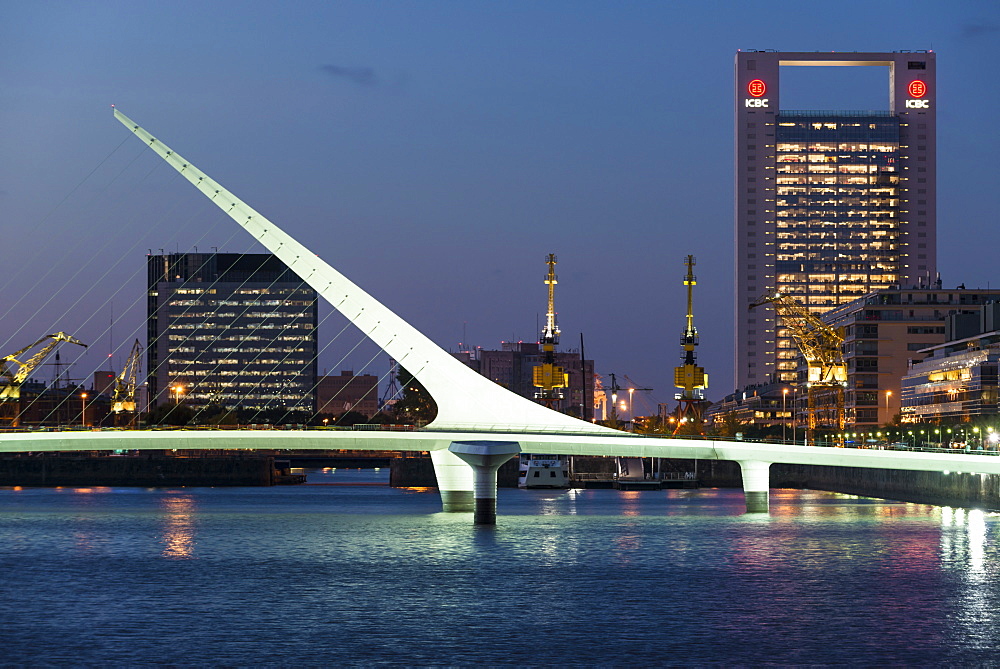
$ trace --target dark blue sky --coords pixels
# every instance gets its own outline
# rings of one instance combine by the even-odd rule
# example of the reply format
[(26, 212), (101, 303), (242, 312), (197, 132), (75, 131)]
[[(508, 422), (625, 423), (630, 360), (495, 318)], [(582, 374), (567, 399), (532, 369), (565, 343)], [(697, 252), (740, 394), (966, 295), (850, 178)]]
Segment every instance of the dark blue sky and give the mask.
[[(668, 402), (684, 324), (683, 255), (697, 255), (696, 321), (712, 399), (732, 390), (733, 254), (733, 53), (742, 49), (877, 51), (932, 49), (938, 53), (939, 265), (945, 285), (1000, 283), (994, 260), (1000, 239), (997, 217), (1000, 3), (992, 2), (409, 2), (1, 2), (0, 7), (0, 151), (0, 262), (0, 343), (5, 354), (56, 328), (70, 331), (94, 346), (73, 368), (77, 378), (98, 367), (111, 350), (118, 368), (144, 318), (144, 256), (149, 249), (257, 251), (243, 233), (164, 167), (111, 117), (111, 102), (449, 349), (463, 341), (491, 349), (506, 339), (536, 340), (536, 318), (545, 315), (544, 256), (559, 255), (557, 300), (564, 348), (576, 346), (582, 330), (599, 373), (627, 374)], [(882, 74), (852, 68), (850, 79), (827, 70), (818, 86), (802, 70), (783, 80), (784, 107), (886, 108)], [(333, 342), (321, 356), (320, 368), (358, 368), (372, 356), (363, 347), (341, 362), (358, 337), (350, 333)], [(325, 343), (341, 328), (331, 318), (320, 333)]]

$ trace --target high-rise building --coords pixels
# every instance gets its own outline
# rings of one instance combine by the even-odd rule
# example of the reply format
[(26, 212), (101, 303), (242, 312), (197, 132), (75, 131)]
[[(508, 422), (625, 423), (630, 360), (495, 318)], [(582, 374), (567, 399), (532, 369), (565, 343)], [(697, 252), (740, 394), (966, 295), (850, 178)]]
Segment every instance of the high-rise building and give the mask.
[(275, 409), (314, 411), (317, 344), (317, 297), (315, 291), (272, 254), (187, 253), (149, 256), (147, 342), (149, 397), (151, 405), (182, 401), (193, 407), (212, 405), (226, 408)]
[[(735, 92), (736, 218), (735, 363), (737, 387), (795, 380), (797, 351), (794, 342), (778, 324), (772, 307), (749, 311), (747, 306), (770, 289), (790, 294), (818, 314), (882, 288), (933, 284), (936, 273), (935, 111), (936, 107), (935, 54), (928, 52), (860, 53), (795, 53), (768, 51), (741, 51), (736, 55)], [(802, 66), (883, 67), (887, 73), (889, 96), (887, 110), (793, 110), (781, 108), (781, 68)]]

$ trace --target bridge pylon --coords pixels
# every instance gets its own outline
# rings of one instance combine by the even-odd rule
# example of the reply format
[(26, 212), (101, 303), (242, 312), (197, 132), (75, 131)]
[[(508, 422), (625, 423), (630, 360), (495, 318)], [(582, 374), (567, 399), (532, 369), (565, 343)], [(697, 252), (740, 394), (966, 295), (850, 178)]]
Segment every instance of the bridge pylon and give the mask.
[(518, 442), (486, 441), (458, 441), (451, 443), (448, 450), (466, 463), (472, 468), (474, 491), (474, 523), (478, 525), (496, 525), (497, 472), (500, 466), (521, 452)]
[(769, 469), (772, 463), (758, 460), (742, 460), (738, 461), (741, 470), (747, 513), (767, 513), (769, 509), (769, 490), (770, 486)]

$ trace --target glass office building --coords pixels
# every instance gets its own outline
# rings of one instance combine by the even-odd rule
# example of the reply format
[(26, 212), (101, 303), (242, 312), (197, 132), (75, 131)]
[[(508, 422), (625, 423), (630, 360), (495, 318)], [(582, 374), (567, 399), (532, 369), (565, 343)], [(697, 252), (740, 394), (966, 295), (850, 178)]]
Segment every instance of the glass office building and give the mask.
[[(736, 332), (735, 361), (737, 386), (795, 382), (797, 349), (787, 332), (780, 328), (770, 306), (749, 311), (747, 306), (772, 289), (793, 295), (817, 315), (882, 288), (930, 285), (935, 277), (935, 101), (934, 54), (926, 52), (872, 53), (786, 53), (770, 51), (747, 51), (736, 54)], [(780, 70), (790, 66), (874, 66), (887, 68), (889, 93), (888, 110), (787, 110), (780, 108)]]
[(276, 409), (314, 411), (317, 344), (317, 294), (274, 255), (264, 254), (189, 253), (148, 256), (148, 290), (147, 351), (150, 406), (179, 400), (194, 408), (211, 405), (223, 408)]

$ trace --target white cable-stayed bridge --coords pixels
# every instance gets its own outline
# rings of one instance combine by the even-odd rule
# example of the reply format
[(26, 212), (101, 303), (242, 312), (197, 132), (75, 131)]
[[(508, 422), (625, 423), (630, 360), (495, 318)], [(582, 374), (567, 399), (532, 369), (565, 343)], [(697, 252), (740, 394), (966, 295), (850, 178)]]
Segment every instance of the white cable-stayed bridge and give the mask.
[(477, 522), (491, 523), (495, 520), (496, 468), (518, 453), (734, 460), (740, 464), (749, 511), (767, 511), (769, 466), (774, 463), (840, 466), (904, 470), (1000, 474), (1000, 458), (985, 455), (848, 449), (718, 440), (674, 438), (646, 438), (603, 427), (559, 413), (510, 392), (469, 368), (221, 185), (116, 109), (114, 117), (257, 241), (294, 271), (339, 313), (419, 380), (438, 405), (437, 417), (426, 428), (413, 432), (385, 431), (239, 431), (227, 430), (159, 431), (151, 430), (0, 433), (0, 452), (81, 451), (124, 449), (263, 449), (327, 450), (332, 449), (430, 451), (445, 509), (475, 509)]

